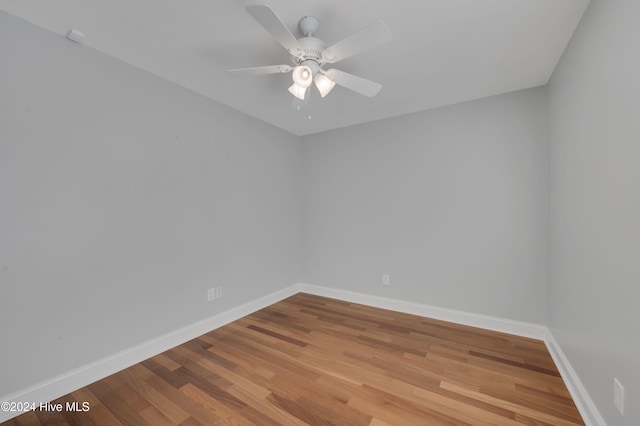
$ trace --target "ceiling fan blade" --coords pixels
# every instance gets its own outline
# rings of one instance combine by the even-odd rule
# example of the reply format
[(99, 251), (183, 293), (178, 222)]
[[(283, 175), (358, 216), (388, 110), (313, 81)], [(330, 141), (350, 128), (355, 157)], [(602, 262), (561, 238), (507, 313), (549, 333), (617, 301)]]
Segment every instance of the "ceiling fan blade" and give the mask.
[(373, 97), (377, 95), (383, 86), (378, 83), (335, 69), (330, 69), (325, 72), (325, 76), (337, 84), (356, 92), (369, 97)]
[(387, 41), (391, 38), (391, 34), (385, 23), (382, 20), (378, 19), (366, 27), (329, 47), (322, 52), (322, 61), (328, 63), (334, 63), (356, 54)]
[(250, 68), (234, 69), (227, 70), (227, 72), (234, 76), (258, 76), (271, 74), (284, 73), (291, 71), (294, 67), (287, 65), (272, 65), (270, 66), (254, 67)]
[(253, 5), (246, 8), (249, 14), (255, 19), (291, 54), (297, 57), (302, 57), (303, 51), (298, 41), (270, 7), (263, 5)]

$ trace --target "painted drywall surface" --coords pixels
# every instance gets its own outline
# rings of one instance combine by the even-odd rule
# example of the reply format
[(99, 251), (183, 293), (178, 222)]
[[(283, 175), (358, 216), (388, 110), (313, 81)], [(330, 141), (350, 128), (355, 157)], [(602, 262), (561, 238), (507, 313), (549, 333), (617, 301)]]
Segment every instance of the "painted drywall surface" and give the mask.
[[(550, 109), (550, 327), (598, 408), (609, 425), (640, 425), (640, 308), (640, 138), (640, 51), (638, 43), (640, 39), (640, 2), (624, 0), (592, 0), (549, 85)], [(626, 416), (621, 416), (613, 406), (613, 377), (617, 377), (626, 388)]]
[[(300, 281), (300, 139), (111, 58), (0, 12), (0, 347), (0, 396), (7, 394)], [(206, 301), (207, 287), (224, 286), (223, 298), (210, 304)]]
[[(547, 319), (546, 233), (547, 119), (545, 89), (538, 88), (311, 136), (303, 138), (303, 282), (483, 314), (543, 324)], [(381, 274), (390, 274), (391, 286), (382, 286)]]

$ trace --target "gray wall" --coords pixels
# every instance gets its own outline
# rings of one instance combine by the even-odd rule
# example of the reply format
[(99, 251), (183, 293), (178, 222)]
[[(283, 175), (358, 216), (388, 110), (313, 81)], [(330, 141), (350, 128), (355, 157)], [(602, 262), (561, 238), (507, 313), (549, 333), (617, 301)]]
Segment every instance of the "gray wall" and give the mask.
[[(0, 12), (0, 347), (0, 396), (45, 379), (298, 282), (300, 259), (300, 147), (298, 138), (56, 35)], [(214, 303), (206, 302), (206, 288), (224, 285), (224, 297)]]
[[(592, 0), (549, 85), (550, 103), (550, 325), (561, 346), (609, 425), (640, 425), (640, 419), (640, 253), (640, 87), (640, 2), (627, 0)], [(618, 377), (627, 390), (627, 415), (621, 417), (613, 406), (613, 377)]]
[[(304, 138), (303, 157), (304, 192), (303, 199), (303, 260), (302, 277), (304, 282), (484, 314), (546, 324), (548, 299), (546, 270), (547, 152), (548, 136), (545, 89), (533, 89), (338, 130)], [(381, 274), (391, 274), (391, 286), (381, 286)]]

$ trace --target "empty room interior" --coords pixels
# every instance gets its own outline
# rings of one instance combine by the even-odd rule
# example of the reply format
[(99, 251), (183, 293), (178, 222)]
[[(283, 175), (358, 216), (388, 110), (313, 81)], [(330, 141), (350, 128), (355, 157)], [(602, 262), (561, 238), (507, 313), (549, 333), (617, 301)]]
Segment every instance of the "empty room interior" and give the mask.
[(257, 1), (80, 1), (0, 0), (0, 421), (8, 424), (335, 424), (386, 425), (433, 424), (640, 425), (640, 2), (633, 0), (437, 0), (426, 2), (283, 0)]

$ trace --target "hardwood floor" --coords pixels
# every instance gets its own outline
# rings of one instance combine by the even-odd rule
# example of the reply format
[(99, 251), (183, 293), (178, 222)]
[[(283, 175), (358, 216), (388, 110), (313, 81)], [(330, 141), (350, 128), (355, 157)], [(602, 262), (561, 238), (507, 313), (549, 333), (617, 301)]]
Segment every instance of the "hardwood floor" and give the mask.
[(538, 341), (300, 293), (56, 400), (53, 403), (88, 402), (90, 411), (40, 411), (25, 413), (5, 425), (93, 425), (246, 425), (452, 425), (569, 425), (584, 424), (544, 344)]

